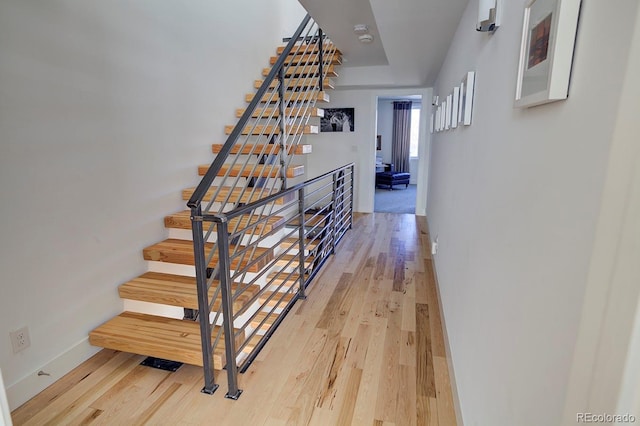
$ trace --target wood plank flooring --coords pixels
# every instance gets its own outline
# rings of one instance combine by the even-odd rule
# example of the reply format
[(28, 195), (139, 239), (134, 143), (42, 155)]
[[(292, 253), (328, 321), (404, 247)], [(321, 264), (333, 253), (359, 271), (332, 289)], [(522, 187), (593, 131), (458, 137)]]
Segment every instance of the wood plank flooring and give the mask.
[(108, 350), (102, 351), (12, 413), (15, 425), (67, 424), (72, 425), (205, 425), (439, 425), (448, 426), (456, 424), (436, 290), (425, 217), (377, 213), (355, 215), (354, 231), (348, 232), (331, 259), (309, 287), (307, 300), (298, 302), (247, 372), (240, 376), (240, 387), (245, 391), (237, 402), (226, 399), (225, 374), (219, 374), (220, 389), (212, 396), (199, 393), (203, 385), (201, 368), (185, 365), (173, 374), (137, 365), (144, 357)]

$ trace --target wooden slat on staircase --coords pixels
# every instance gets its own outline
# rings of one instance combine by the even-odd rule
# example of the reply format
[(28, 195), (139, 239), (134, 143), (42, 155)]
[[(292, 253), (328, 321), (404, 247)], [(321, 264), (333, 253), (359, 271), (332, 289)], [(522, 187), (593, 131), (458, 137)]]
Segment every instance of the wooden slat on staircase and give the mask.
[[(298, 55), (303, 54), (318, 53), (318, 45), (316, 44), (311, 45), (303, 44), (295, 44), (290, 54), (296, 54)], [(341, 54), (341, 51), (332, 43), (323, 43), (323, 52), (329, 52), (335, 50), (335, 54)], [(287, 46), (281, 46), (277, 48), (277, 54), (280, 56), (286, 47)]]
[[(276, 261), (274, 265), (281, 268), (299, 268), (299, 254), (286, 254)], [(314, 260), (314, 256), (307, 256), (305, 259), (305, 268), (307, 269), (311, 268)], [(292, 262), (291, 259), (295, 259)]]
[[(260, 296), (259, 301), (261, 305), (266, 302), (265, 307), (271, 309), (277, 306), (282, 308), (288, 304), (297, 294), (295, 291), (287, 293), (281, 292), (266, 291)], [(270, 300), (269, 298), (273, 295), (273, 296)], [(280, 301), (279, 306), (277, 305)]]
[[(247, 166), (239, 165), (232, 166), (229, 170), (229, 166), (223, 165), (218, 172), (218, 176), (224, 176), (229, 171), (229, 177), (235, 177), (239, 176), (244, 177), (280, 177), (280, 165), (258, 164), (257, 165), (249, 164)], [(289, 165), (286, 170), (286, 177), (291, 178), (304, 174), (304, 165)], [(210, 165), (200, 165), (198, 169), (199, 176), (203, 176), (207, 171)]]
[[(121, 298), (182, 307), (192, 309), (198, 309), (196, 278), (185, 276), (153, 272), (148, 272), (132, 280), (119, 286), (119, 294)], [(256, 285), (247, 286), (234, 283), (231, 290), (235, 293), (240, 288), (243, 292), (233, 301), (234, 313), (238, 313), (245, 309), (248, 301), (259, 292), (260, 287)], [(212, 300), (220, 281), (214, 281), (210, 288), (208, 299)], [(216, 311), (221, 307), (221, 296), (219, 291), (217, 297), (214, 301), (212, 309)]]
[[(312, 88), (317, 86), (318, 82), (318, 77), (301, 77), (292, 79), (286, 81), (286, 88), (290, 90), (290, 89), (295, 88)], [(329, 78), (325, 78), (323, 81), (323, 89), (334, 89), (335, 85), (333, 81)], [(254, 88), (259, 89), (265, 81), (263, 80), (254, 80)], [(269, 87), (274, 90), (279, 84), (278, 80), (273, 80)]]
[[(92, 345), (120, 351), (172, 360), (198, 366), (203, 366), (199, 323), (190, 321), (130, 312), (123, 312), (92, 331), (89, 335), (89, 341)], [(214, 368), (220, 370), (224, 365), (224, 341), (222, 337), (214, 352)], [(238, 342), (244, 340), (244, 333), (237, 333)], [(217, 335), (219, 327), (215, 326), (212, 335)]]
[[(229, 202), (234, 203), (240, 202), (245, 203), (256, 201), (267, 196), (277, 194), (277, 190), (270, 190), (259, 188), (247, 188), (243, 193), (243, 188), (222, 187), (215, 198), (214, 202), (224, 202), (229, 196)], [(287, 195), (277, 199), (274, 204), (283, 204), (291, 201), (295, 198), (295, 194), (289, 193)], [(203, 201), (210, 202), (218, 189), (217, 187), (210, 187), (205, 194)], [(196, 188), (188, 188), (182, 191), (182, 198), (186, 201), (190, 199)], [(251, 193), (253, 189), (255, 191)]]
[[(293, 117), (299, 117), (303, 116), (324, 118), (324, 109), (313, 107), (292, 107), (285, 109), (286, 116)], [(279, 112), (278, 108), (268, 107), (264, 108), (256, 108), (252, 114), (252, 118), (263, 118), (267, 119), (271, 117), (279, 117)], [(242, 117), (246, 109), (240, 108), (236, 110), (236, 117)]]
[[(251, 326), (255, 329), (259, 329), (266, 332), (275, 322), (278, 317), (278, 314), (273, 314), (269, 315), (269, 313), (265, 311), (261, 311), (256, 314), (250, 322)], [(265, 322), (261, 324), (264, 319)]]
[[(289, 54), (285, 60), (285, 64), (294, 66), (297, 64), (305, 65), (310, 64), (317, 64), (319, 60), (319, 55), (312, 53), (310, 54)], [(334, 54), (331, 59), (330, 63), (334, 65), (338, 65), (342, 64), (342, 56), (339, 54)], [(270, 64), (273, 65), (276, 63), (279, 58), (278, 56), (271, 56), (270, 59)]]
[[(287, 238), (281, 241), (280, 247), (284, 250), (294, 250), (298, 249), (298, 245), (299, 239), (297, 238)], [(313, 250), (319, 245), (320, 241), (320, 236), (312, 241), (308, 240), (305, 243), (305, 250)]]
[[(258, 135), (267, 136), (280, 134), (280, 129), (278, 125), (248, 125), (242, 130), (242, 135)], [(315, 125), (310, 125), (295, 124), (287, 126), (287, 134), (319, 134), (319, 126)], [(225, 134), (230, 135), (235, 127), (234, 125), (225, 126)]]
[[(325, 92), (321, 91), (315, 93), (302, 91), (304, 92), (285, 92), (285, 101), (288, 102), (292, 101), (299, 102), (305, 102), (313, 100), (317, 102), (330, 102), (329, 95)], [(265, 103), (274, 103), (279, 101), (279, 94), (265, 93), (262, 98), (260, 102)], [(245, 101), (248, 103), (252, 101), (255, 95), (256, 94), (247, 94), (245, 97)]]
[[(327, 216), (323, 214), (318, 214), (316, 217), (315, 213), (306, 213), (305, 216), (305, 225), (307, 228), (311, 228), (325, 220)], [(287, 226), (291, 225), (292, 226), (299, 226), (300, 222), (299, 216), (295, 216), (287, 222)]]
[[(261, 153), (270, 154), (276, 154), (280, 152), (280, 144), (248, 144), (241, 148), (240, 146), (236, 144), (231, 148), (231, 154), (256, 155), (260, 155)], [(287, 150), (289, 155), (302, 155), (312, 153), (312, 145), (304, 144), (299, 144), (294, 146), (289, 146)], [(217, 155), (221, 150), (224, 144), (212, 144), (212, 152)]]
[[(192, 229), (191, 217), (191, 213), (188, 209), (165, 217), (164, 221), (167, 228), (180, 229)], [(263, 216), (246, 214), (242, 216), (230, 219), (228, 223), (229, 230), (233, 232), (236, 229), (241, 230), (245, 228), (250, 224), (255, 224), (265, 217)], [(270, 232), (270, 231), (283, 225), (285, 221), (285, 218), (281, 216), (273, 216), (268, 218), (263, 222), (251, 229), (258, 233)]]
[[(285, 71), (285, 76), (288, 77), (293, 76), (316, 75), (318, 74), (318, 64), (311, 64), (307, 65), (294, 67), (288, 67)], [(325, 77), (338, 77), (338, 74), (335, 69), (335, 65), (330, 65), (323, 68), (323, 72), (325, 75)], [(265, 68), (261, 71), (263, 76), (268, 76), (272, 68)]]
[[(143, 255), (145, 260), (188, 265), (194, 265), (194, 257), (193, 242), (186, 240), (172, 239), (168, 239), (143, 249)], [(269, 248), (258, 247), (254, 249), (247, 250), (247, 255), (241, 260), (242, 255), (231, 260), (230, 269), (235, 270), (246, 267), (252, 260), (260, 258), (247, 269), (251, 272), (258, 272), (273, 259), (273, 250)], [(214, 267), (218, 262), (218, 252), (217, 248), (208, 267)], [(207, 257), (213, 247), (213, 243), (205, 243), (205, 255)], [(230, 249), (232, 254), (237, 247), (231, 244)], [(252, 251), (254, 256), (249, 257)], [(239, 251), (244, 247), (238, 247)]]

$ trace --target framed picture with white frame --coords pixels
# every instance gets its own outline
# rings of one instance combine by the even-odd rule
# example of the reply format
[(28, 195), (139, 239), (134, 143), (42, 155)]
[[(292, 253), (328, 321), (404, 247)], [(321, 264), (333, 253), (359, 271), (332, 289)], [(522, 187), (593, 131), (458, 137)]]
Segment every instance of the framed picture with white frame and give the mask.
[(528, 0), (525, 5), (515, 101), (515, 107), (529, 107), (566, 99), (568, 95), (569, 85), (581, 0)]

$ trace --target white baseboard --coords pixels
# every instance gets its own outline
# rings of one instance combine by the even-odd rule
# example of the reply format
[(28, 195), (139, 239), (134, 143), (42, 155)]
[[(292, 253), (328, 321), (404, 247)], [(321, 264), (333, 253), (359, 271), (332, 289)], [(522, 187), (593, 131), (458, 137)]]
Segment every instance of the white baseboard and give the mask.
[(443, 333), (447, 363), (448, 367), (451, 386), (452, 396), (457, 425), (459, 426), (463, 426), (463, 421), (460, 402), (457, 387), (457, 382), (455, 378), (455, 374), (453, 364), (450, 345), (448, 335), (440, 291), (440, 287), (437, 274), (435, 261), (432, 257), (432, 265), (438, 301), (440, 308), (440, 317)]
[[(10, 409), (14, 410), (49, 386), (96, 353), (101, 349), (90, 345), (87, 337), (82, 340), (46, 364), (39, 367), (26, 376), (7, 388), (7, 396)], [(47, 372), (49, 376), (45, 375), (37, 376), (39, 371)]]

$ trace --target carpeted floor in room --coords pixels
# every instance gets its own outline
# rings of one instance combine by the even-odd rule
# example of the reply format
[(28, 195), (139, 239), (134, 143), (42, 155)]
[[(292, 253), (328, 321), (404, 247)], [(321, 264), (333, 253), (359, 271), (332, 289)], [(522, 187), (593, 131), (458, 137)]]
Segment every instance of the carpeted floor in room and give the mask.
[(374, 212), (399, 213), (404, 213), (415, 214), (416, 190), (416, 185), (410, 184), (405, 190), (404, 185), (396, 185), (392, 191), (386, 188), (376, 188), (374, 204)]

